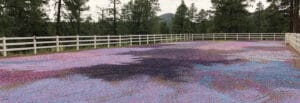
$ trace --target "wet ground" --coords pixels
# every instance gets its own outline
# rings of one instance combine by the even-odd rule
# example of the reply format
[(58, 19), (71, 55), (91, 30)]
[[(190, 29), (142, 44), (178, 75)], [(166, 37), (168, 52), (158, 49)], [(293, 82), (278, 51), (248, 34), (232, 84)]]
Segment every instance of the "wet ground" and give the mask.
[(283, 42), (266, 41), (260, 42), (214, 42), (203, 41), (199, 42), (186, 42), (162, 44), (125, 48), (102, 49), (85, 51), (68, 53), (62, 53), (24, 57), (19, 57), (0, 59), (0, 102), (3, 103), (295, 103), (300, 102), (300, 69), (299, 65), (300, 55), (289, 48), (285, 46)]

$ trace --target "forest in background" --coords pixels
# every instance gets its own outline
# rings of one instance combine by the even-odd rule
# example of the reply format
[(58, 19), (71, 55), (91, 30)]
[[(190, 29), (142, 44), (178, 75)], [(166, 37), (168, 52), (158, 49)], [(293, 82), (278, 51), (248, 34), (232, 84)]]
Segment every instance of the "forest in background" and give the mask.
[[(99, 8), (97, 20), (93, 20), (91, 16), (82, 15), (89, 10), (89, 6), (86, 3), (90, 0), (0, 0), (0, 36), (38, 36), (47, 36), (58, 35), (62, 36), (69, 35), (112, 35), (135, 34), (144, 34), (195, 33), (217, 33), (221, 32), (228, 33), (266, 33), (297, 32), (299, 29), (299, 0), (267, 0), (271, 4), (266, 8), (260, 1), (257, 5), (255, 12), (251, 13), (246, 9), (255, 0), (211, 0), (213, 7), (209, 10), (198, 9), (194, 6), (196, 2), (189, 6), (187, 6), (183, 0), (181, 4), (177, 9), (176, 14), (167, 14), (158, 16), (157, 14), (160, 10), (158, 0), (133, 0), (123, 5), (120, 0), (110, 0), (111, 8)], [(48, 6), (50, 1), (55, 2), (55, 19), (51, 20), (48, 16), (49, 11)]]

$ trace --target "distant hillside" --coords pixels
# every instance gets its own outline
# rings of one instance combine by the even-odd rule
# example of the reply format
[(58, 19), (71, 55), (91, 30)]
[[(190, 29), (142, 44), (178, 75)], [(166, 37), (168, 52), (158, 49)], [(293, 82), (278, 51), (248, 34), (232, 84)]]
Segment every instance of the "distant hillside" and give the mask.
[(161, 19), (161, 22), (167, 22), (167, 23), (169, 26), (172, 22), (172, 20), (175, 15), (171, 13), (165, 13), (167, 14), (163, 14), (158, 17)]

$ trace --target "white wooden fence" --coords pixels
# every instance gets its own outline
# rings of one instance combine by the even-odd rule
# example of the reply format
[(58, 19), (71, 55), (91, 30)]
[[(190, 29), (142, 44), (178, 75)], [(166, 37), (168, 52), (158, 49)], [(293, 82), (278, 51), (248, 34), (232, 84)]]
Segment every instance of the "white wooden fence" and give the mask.
[(6, 37), (0, 38), (1, 43), (0, 44), (1, 48), (0, 49), (2, 56), (7, 56), (9, 52), (24, 51), (33, 51), (34, 55), (38, 53), (38, 50), (45, 49), (55, 49), (56, 52), (60, 52), (63, 48), (72, 47), (77, 49), (75, 50), (79, 50), (83, 47), (87, 47), (87, 46), (95, 48), (101, 47), (105, 47), (109, 48), (112, 46), (117, 46), (121, 47), (124, 46), (128, 46), (148, 44), (152, 44), (168, 42), (192, 41), (199, 40), (285, 40), (285, 33), (207, 33), (205, 34), (166, 34), (144, 35), (118, 35), (96, 36), (97, 35), (91, 36), (47, 36), (35, 37), (37, 36), (29, 37)]
[(296, 33), (287, 33), (286, 36), (285, 40), (286, 38), (285, 42), (286, 40), (286, 44), (289, 44), (291, 46), (300, 53), (300, 34)]

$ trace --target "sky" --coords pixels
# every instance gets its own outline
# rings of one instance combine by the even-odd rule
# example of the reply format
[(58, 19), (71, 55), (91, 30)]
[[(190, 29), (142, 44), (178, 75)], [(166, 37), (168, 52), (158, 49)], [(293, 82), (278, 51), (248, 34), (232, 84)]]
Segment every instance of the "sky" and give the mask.
[[(110, 1), (111, 0), (88, 0), (90, 1), (86, 4), (90, 7), (90, 10), (86, 12), (85, 11), (85, 15), (91, 15), (92, 17), (92, 18), (96, 19), (98, 16), (99, 7), (102, 8), (107, 8), (111, 6)], [(177, 8), (181, 3), (181, 0), (159, 0), (160, 6), (161, 11), (158, 12), (158, 16), (159, 15), (166, 13), (175, 13)], [(212, 7), (211, 0), (185, 0), (186, 5), (189, 6), (193, 3), (195, 3), (196, 6), (199, 10), (202, 9), (208, 10), (209, 9)], [(254, 0), (256, 1), (251, 4), (253, 6), (247, 9), (251, 12), (253, 12), (254, 11), (256, 7), (256, 3), (258, 3), (260, 1), (264, 3), (264, 5), (267, 5), (266, 0)], [(126, 4), (126, 3), (131, 0), (119, 0), (123, 3), (120, 5)]]

